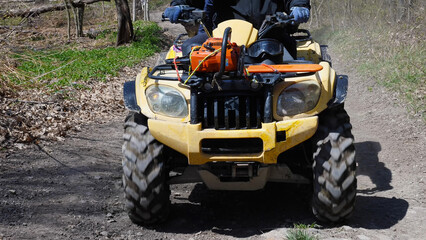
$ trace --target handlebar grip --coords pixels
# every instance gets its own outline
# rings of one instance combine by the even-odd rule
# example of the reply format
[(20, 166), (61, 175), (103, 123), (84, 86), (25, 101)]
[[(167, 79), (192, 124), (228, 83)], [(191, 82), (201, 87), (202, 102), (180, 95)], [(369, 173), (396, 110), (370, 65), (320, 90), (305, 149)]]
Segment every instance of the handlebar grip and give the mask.
[[(182, 23), (180, 24), (185, 23), (191, 23), (192, 21), (191, 20), (183, 19), (177, 19), (177, 23)], [(163, 18), (160, 20), (164, 22), (165, 21), (170, 21), (170, 19), (168, 18)]]
[(281, 20), (288, 20), (294, 18), (290, 15), (287, 15), (282, 12), (277, 12), (276, 14), (277, 18), (279, 18)]

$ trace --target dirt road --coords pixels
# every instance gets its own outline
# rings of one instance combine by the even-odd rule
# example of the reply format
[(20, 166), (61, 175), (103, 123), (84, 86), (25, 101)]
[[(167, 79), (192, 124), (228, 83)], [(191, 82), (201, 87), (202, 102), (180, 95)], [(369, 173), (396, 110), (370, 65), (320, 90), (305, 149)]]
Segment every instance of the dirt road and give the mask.
[[(202, 184), (189, 184), (172, 186), (172, 213), (168, 222), (154, 228), (146, 228), (132, 224), (123, 209), (123, 191), (121, 187), (121, 166), (122, 122), (126, 114), (124, 109), (122, 115), (105, 124), (94, 124), (84, 127), (81, 132), (68, 137), (65, 141), (46, 146), (34, 146), (3, 157), (0, 161), (0, 239), (207, 239), (285, 239), (286, 231), (296, 223), (312, 224), (315, 220), (310, 212), (305, 190), (291, 185), (270, 185), (264, 191), (239, 193), (208, 191)], [(321, 239), (423, 239), (426, 234), (425, 158), (426, 154), (425, 124), (420, 120), (409, 118), (404, 108), (393, 94), (376, 85), (373, 79), (360, 79), (355, 72), (350, 72), (350, 63), (333, 55), (336, 70), (340, 73), (349, 73), (350, 85), (346, 107), (351, 117), (356, 143), (358, 167), (358, 193), (355, 213), (352, 218), (343, 225), (320, 226), (310, 231)]]

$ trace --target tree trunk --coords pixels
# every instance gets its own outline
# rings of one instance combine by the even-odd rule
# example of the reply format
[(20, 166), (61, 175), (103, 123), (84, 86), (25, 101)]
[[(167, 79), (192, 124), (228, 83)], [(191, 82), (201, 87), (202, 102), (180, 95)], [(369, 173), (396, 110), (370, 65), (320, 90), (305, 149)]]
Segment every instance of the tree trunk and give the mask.
[(133, 22), (136, 21), (136, 0), (133, 0), (132, 3), (132, 20)]
[(143, 16), (143, 12), (142, 5), (140, 0), (135, 0), (136, 2), (136, 20), (144, 19), (141, 17)]
[(149, 0), (145, 0), (144, 5), (144, 9), (143, 7), (144, 11), (144, 20), (146, 21), (150, 21), (149, 12)]
[(55, 11), (61, 11), (65, 9), (65, 6), (61, 4), (52, 4), (50, 5), (46, 5), (30, 8), (32, 9), (27, 9), (23, 10), (19, 9), (5, 10), (0, 10), (0, 18), (4, 19), (12, 17), (20, 17), (25, 18), (36, 15), (48, 12)]
[(71, 28), (70, 23), (70, 14), (68, 6), (68, 2), (67, 4), (66, 0), (63, 0), (65, 8), (66, 8), (67, 20), (67, 38), (69, 42), (70, 40), (70, 32)]
[[(73, 13), (75, 26), (76, 32), (76, 39), (78, 36), (78, 20), (77, 11), (75, 6), (71, 4), (72, 11)], [(67, 0), (70, 1), (72, 0)]]
[(132, 41), (134, 36), (133, 29), (133, 28), (129, 6), (127, 0), (116, 0), (116, 6), (118, 22), (118, 29), (117, 40), (116, 45), (118, 46)]
[(77, 37), (82, 37), (83, 35), (83, 26), (84, 12), (85, 6), (83, 5), (76, 8), (77, 16), (76, 15), (77, 21)]

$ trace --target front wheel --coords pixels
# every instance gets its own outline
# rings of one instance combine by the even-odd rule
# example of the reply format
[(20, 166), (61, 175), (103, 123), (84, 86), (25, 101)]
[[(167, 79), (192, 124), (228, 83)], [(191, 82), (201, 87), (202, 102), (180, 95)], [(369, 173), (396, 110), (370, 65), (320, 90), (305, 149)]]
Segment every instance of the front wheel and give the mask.
[(143, 115), (136, 113), (131, 113), (126, 119), (125, 125), (124, 142), (122, 150), (124, 156), (122, 164), (123, 166), (123, 185), (125, 190), (126, 204), (126, 209), (130, 218), (134, 223), (141, 224), (154, 224), (165, 220), (168, 216), (170, 205), (170, 190), (167, 181), (167, 174), (163, 153), (163, 145), (154, 139), (147, 127), (146, 120)]
[(356, 178), (356, 168), (355, 155), (354, 138), (350, 131), (352, 127), (349, 121), (349, 117), (342, 105), (335, 108), (326, 110), (319, 117), (319, 126), (316, 134), (314, 138), (313, 187), (312, 209), (315, 216), (322, 221), (337, 222), (348, 218), (354, 210), (357, 183)]

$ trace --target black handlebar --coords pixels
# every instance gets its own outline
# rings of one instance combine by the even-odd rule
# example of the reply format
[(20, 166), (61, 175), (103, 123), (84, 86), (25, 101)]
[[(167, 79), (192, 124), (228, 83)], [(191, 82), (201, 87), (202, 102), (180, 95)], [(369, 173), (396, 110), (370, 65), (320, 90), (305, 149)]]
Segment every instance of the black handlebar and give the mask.
[[(181, 11), (181, 12), (177, 21), (179, 22), (177, 23), (198, 23), (204, 19), (205, 17), (205, 11), (198, 9), (194, 7), (191, 7), (187, 5), (180, 5)], [(163, 12), (161, 21), (170, 21), (170, 19), (165, 16)]]
[(219, 72), (215, 74), (215, 78), (217, 79), (221, 79), (223, 74), (225, 71), (226, 55), (226, 51), (228, 42), (229, 34), (230, 34), (232, 30), (231, 27), (227, 27), (224, 32), (223, 39), (222, 37), (221, 55), (220, 68)]
[(294, 16), (286, 15), (282, 12), (278, 12), (276, 13), (271, 15), (267, 15), (260, 28), (258, 33), (259, 37), (260, 38), (274, 28), (278, 27), (283, 28), (293, 28), (297, 29), (298, 25), (294, 20)]

